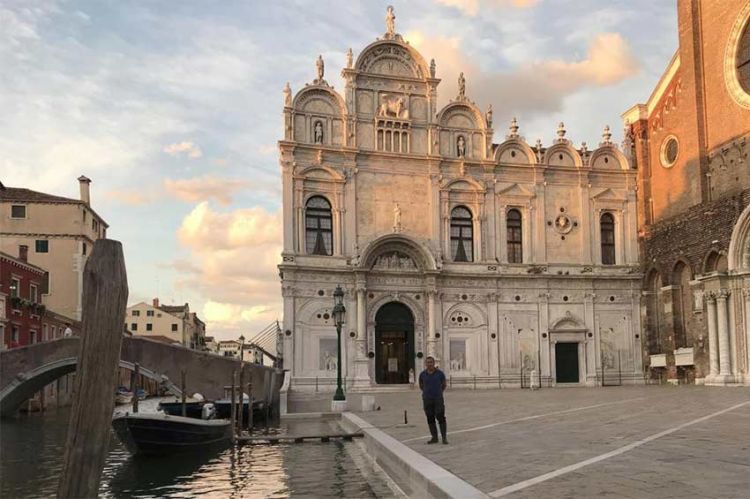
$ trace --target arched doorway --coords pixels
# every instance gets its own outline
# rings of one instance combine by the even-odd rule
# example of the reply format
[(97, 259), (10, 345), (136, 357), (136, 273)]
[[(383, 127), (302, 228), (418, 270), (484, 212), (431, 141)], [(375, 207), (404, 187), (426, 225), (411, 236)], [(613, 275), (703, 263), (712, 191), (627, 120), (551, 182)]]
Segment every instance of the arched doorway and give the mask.
[(414, 368), (414, 318), (410, 309), (404, 304), (397, 302), (389, 302), (381, 307), (378, 311), (375, 318), (375, 375), (377, 384), (401, 384), (409, 382), (409, 370)]

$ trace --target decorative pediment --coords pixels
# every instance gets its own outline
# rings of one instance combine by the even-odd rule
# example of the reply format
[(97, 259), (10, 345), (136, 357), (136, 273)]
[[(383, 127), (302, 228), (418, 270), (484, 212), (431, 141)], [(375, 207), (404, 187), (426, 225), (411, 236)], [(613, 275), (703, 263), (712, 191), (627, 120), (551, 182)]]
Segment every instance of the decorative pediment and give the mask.
[(600, 201), (604, 201), (625, 202), (626, 200), (623, 196), (614, 191), (610, 188), (604, 188), (596, 194), (592, 195), (591, 198), (593, 200)]
[(566, 311), (565, 315), (552, 323), (550, 327), (550, 331), (582, 331), (587, 329), (584, 322), (574, 315), (569, 311)]
[(497, 194), (506, 197), (516, 197), (531, 198), (536, 197), (534, 193), (525, 187), (517, 183), (515, 183), (496, 191)]

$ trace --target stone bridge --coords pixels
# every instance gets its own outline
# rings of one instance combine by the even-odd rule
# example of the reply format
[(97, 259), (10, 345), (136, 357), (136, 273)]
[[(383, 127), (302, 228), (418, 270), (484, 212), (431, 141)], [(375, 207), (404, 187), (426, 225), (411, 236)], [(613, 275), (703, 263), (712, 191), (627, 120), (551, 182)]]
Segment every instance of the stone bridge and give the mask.
[[(132, 370), (138, 362), (140, 374), (161, 383), (170, 393), (181, 395), (180, 387), (181, 371), (186, 370), (186, 391), (190, 394), (198, 392), (210, 399), (223, 398), (224, 386), (230, 385), (233, 371), (238, 370), (240, 363), (238, 359), (192, 350), (181, 346), (171, 345), (145, 338), (123, 336), (120, 366)], [(76, 371), (81, 339), (74, 337), (69, 337), (13, 349), (0, 351), (0, 416), (12, 416), (21, 404), (45, 386), (63, 375)], [(279, 399), (279, 390), (283, 380), (283, 371), (276, 369), (245, 362), (245, 383), (252, 381), (253, 396), (275, 405)]]

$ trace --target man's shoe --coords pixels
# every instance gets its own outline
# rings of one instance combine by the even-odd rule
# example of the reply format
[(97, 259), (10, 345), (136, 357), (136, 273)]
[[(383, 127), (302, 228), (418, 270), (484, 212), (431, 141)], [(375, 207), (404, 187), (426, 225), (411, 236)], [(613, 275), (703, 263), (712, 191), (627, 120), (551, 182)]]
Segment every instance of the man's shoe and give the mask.
[(446, 438), (443, 438), (442, 441), (443, 444), (447, 444), (449, 443)]
[(427, 443), (427, 444), (431, 444), (438, 443), (438, 438), (436, 437), (432, 437)]

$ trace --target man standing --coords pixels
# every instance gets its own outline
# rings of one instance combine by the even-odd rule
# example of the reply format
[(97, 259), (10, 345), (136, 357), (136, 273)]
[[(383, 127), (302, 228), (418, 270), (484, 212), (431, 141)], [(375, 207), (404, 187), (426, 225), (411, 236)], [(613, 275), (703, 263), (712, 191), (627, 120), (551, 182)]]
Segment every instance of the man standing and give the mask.
[(422, 391), (423, 406), (432, 438), (426, 443), (431, 444), (438, 442), (438, 437), (436, 425), (436, 418), (439, 425), (443, 444), (447, 444), (447, 427), (445, 415), (445, 407), (443, 393), (446, 387), (446, 379), (444, 373), (435, 366), (435, 360), (432, 356), (428, 356), (425, 360), (426, 369), (421, 372), (419, 378), (419, 386)]

